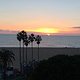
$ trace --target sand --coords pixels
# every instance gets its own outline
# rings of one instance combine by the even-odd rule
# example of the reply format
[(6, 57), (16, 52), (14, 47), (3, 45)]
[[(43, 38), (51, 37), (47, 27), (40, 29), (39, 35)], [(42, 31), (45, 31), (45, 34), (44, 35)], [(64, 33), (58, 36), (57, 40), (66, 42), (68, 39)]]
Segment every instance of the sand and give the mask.
[[(39, 55), (40, 60), (48, 59), (49, 58), (55, 55), (61, 54), (72, 55), (80, 54), (80, 48), (66, 48), (68, 47), (60, 48), (54, 48), (50, 47), (52, 48), (48, 47), (50, 48), (42, 47), (39, 49), (40, 57)], [(4, 48), (10, 50), (11, 52), (12, 50), (15, 55), (15, 61), (13, 63), (13, 67), (19, 69), (19, 64), (20, 66), (19, 62), (20, 64), (19, 59), (19, 48), (17, 47), (0, 47), (0, 50)], [(33, 59), (38, 60), (38, 55), (37, 52), (38, 54), (38, 49), (35, 47), (34, 46), (33, 51)], [(28, 48), (27, 51), (28, 56), (28, 60), (29, 62), (32, 58), (32, 49), (30, 48)], [(24, 50), (24, 53), (26, 53), (26, 47)], [(21, 47), (21, 55), (23, 50)]]

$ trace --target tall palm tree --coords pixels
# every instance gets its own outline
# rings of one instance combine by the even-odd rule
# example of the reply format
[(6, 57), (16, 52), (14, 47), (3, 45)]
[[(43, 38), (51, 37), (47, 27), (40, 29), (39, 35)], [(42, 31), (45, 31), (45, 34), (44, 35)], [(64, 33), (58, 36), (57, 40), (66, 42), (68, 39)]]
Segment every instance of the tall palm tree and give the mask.
[(2, 49), (0, 52), (0, 59), (3, 65), (4, 73), (4, 80), (6, 80), (6, 74), (7, 66), (8, 62), (14, 63), (13, 62), (12, 60), (15, 60), (14, 56), (15, 56), (12, 51), (10, 51), (6, 49)]
[(26, 62), (27, 60), (27, 47), (30, 42), (27, 37), (25, 40), (26, 52)]
[(19, 42), (19, 50), (20, 56), (19, 54), (20, 62), (20, 72), (22, 70), (21, 63), (21, 33), (20, 31), (17, 35), (17, 39)]
[(27, 34), (24, 30), (22, 31), (21, 32), (22, 38), (21, 38), (23, 41), (23, 64), (24, 62), (24, 44), (26, 37), (27, 39)]
[(33, 59), (33, 44), (34, 38), (35, 40), (34, 34), (30, 34), (32, 35), (29, 35), (29, 39), (31, 43), (32, 49), (32, 61)]
[(38, 62), (39, 60), (39, 45), (41, 40), (42, 40), (41, 36), (37, 35), (35, 39), (36, 43), (37, 41), (38, 47)]

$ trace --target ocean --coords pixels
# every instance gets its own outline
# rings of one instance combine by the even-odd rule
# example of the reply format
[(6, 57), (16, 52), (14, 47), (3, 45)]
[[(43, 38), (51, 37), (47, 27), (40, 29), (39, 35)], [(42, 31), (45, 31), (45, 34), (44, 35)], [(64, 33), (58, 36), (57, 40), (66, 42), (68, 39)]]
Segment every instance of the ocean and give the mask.
[[(41, 35), (42, 39), (41, 44), (40, 42), (40, 47), (77, 47), (75, 48), (80, 47), (80, 36), (56, 36), (52, 35), (54, 36)], [(19, 42), (18, 42), (16, 34), (0, 34), (0, 47), (19, 47)], [(34, 40), (33, 46), (36, 47), (38, 46), (36, 42)], [(29, 44), (28, 47), (31, 47), (31, 44)]]

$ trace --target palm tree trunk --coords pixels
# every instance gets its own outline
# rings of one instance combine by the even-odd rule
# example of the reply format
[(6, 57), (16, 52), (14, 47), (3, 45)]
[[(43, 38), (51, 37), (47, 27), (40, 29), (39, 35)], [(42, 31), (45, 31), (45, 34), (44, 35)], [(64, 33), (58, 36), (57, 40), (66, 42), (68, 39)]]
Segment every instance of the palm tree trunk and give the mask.
[(20, 59), (20, 70), (22, 73), (21, 61), (21, 41), (19, 41), (19, 47)]
[(39, 61), (39, 43), (38, 45), (38, 63)]
[(22, 73), (24, 73), (24, 68), (23, 63), (24, 65), (24, 41), (23, 44), (23, 56), (22, 67)]
[(32, 61), (33, 59), (33, 42), (31, 42), (32, 50)]
[(26, 63), (27, 61), (27, 45), (26, 47)]
[(23, 63), (24, 61), (24, 41), (23, 43)]

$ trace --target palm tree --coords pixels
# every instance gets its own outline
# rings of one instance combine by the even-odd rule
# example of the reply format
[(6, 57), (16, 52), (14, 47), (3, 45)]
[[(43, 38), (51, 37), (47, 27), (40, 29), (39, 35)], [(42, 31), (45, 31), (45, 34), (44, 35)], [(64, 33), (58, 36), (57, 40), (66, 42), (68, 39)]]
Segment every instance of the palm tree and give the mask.
[(25, 40), (27, 37), (27, 33), (23, 30), (22, 32), (21, 30), (21, 35), (22, 35), (21, 39), (23, 40), (23, 64), (24, 62), (24, 44)]
[(30, 42), (27, 37), (25, 40), (26, 52), (26, 62), (27, 60), (27, 47)]
[(42, 40), (41, 36), (37, 35), (35, 39), (36, 43), (37, 41), (38, 47), (38, 62), (39, 60), (39, 45), (41, 40)]
[(35, 40), (34, 34), (30, 34), (32, 35), (29, 35), (29, 39), (31, 43), (32, 49), (32, 61), (33, 59), (33, 44), (34, 38)]
[(10, 51), (6, 49), (2, 49), (0, 52), (0, 58), (2, 65), (3, 63), (4, 75), (4, 80), (6, 80), (6, 74), (7, 66), (8, 62), (13, 63), (12, 59), (15, 60), (14, 56), (15, 56), (12, 51)]
[(21, 65), (21, 33), (20, 31), (17, 35), (17, 39), (19, 42), (19, 50), (20, 56), (19, 54), (20, 62), (20, 72), (22, 70)]

